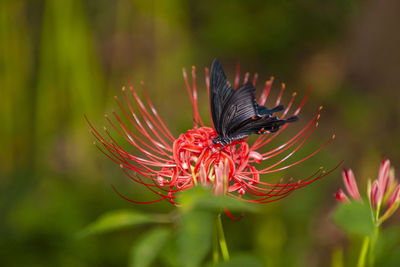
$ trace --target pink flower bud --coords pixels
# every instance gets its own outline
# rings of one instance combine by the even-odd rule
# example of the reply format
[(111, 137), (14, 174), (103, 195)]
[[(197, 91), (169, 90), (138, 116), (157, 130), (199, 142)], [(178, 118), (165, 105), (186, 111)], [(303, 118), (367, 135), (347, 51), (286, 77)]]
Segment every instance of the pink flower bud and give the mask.
[(377, 205), (380, 205), (382, 201), (386, 188), (387, 190), (388, 177), (390, 166), (390, 161), (387, 159), (383, 159), (382, 163), (381, 163), (379, 172), (378, 177), (379, 189), (377, 197)]
[(343, 191), (342, 189), (339, 189), (335, 195), (335, 197), (338, 201), (343, 203), (350, 202), (350, 201), (346, 195)]
[(378, 181), (376, 179), (371, 186), (371, 191), (369, 192), (371, 205), (373, 208), (374, 209), (376, 210), (378, 205), (379, 185)]
[(389, 197), (387, 202), (388, 204), (388, 209), (390, 209), (394, 202), (399, 201), (400, 201), (400, 185), (398, 185), (394, 190)]
[(388, 181), (385, 189), (385, 194), (389, 193), (389, 191), (393, 189), (396, 185), (397, 183), (395, 179), (395, 174), (393, 166), (392, 168), (390, 168), (388, 177)]
[(361, 197), (360, 196), (357, 184), (352, 170), (351, 169), (345, 170), (347, 169), (343, 169), (342, 173), (343, 181), (345, 185), (346, 189), (348, 193), (354, 200), (358, 201), (362, 201)]
[(382, 217), (379, 218), (378, 223), (379, 224), (380, 224), (392, 216), (394, 212), (398, 209), (400, 202), (400, 185), (398, 185), (394, 190), (390, 196), (389, 195), (388, 201), (387, 203), (389, 204), (388, 207)]

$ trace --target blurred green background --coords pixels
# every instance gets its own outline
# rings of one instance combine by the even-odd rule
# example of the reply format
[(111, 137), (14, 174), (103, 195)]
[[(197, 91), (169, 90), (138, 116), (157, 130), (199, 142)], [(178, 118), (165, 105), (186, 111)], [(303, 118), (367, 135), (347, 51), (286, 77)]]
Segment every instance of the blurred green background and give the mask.
[[(113, 96), (120, 95), (120, 89), (130, 78), (136, 86), (143, 79), (153, 101), (166, 123), (175, 135), (192, 127), (191, 108), (182, 77), (180, 68), (197, 65), (201, 113), (208, 119), (208, 107), (204, 84), (204, 69), (216, 57), (221, 61), (232, 80), (237, 61), (241, 64), (242, 70), (259, 73), (261, 84), (273, 74), (279, 82), (285, 81), (289, 90), (284, 99), (285, 104), (295, 89), (301, 98), (312, 84), (311, 96), (302, 113), (300, 122), (286, 132), (286, 139), (300, 129), (321, 104), (325, 107), (318, 130), (292, 162), (309, 153), (335, 133), (335, 141), (315, 157), (298, 167), (263, 179), (268, 180), (283, 176), (306, 177), (321, 165), (331, 167), (343, 159), (345, 167), (353, 167), (364, 191), (366, 178), (375, 178), (382, 155), (390, 158), (394, 166), (400, 167), (400, 85), (400, 35), (398, 31), (400, 4), (398, 0), (377, 1), (339, 0), (330, 1), (302, 0), (285, 1), (279, 0), (166, 1), (134, 0), (100, 1), (76, 0), (0, 0), (0, 261), (3, 266), (125, 266), (128, 262), (130, 248), (146, 227), (78, 239), (75, 234), (106, 211), (125, 208), (156, 212), (168, 212), (174, 209), (170, 204), (133, 205), (117, 196), (109, 185), (114, 185), (134, 200), (147, 200), (155, 198), (137, 185), (130, 183), (118, 167), (98, 152), (84, 120), (84, 113), (100, 129), (105, 123), (103, 115), (116, 107)], [(239, 252), (255, 253), (266, 266), (327, 266), (331, 261), (332, 250), (348, 244), (345, 236), (330, 220), (335, 203), (333, 195), (342, 184), (339, 169), (333, 174), (279, 202), (264, 205), (262, 214), (248, 215), (237, 223), (224, 219), (227, 239), (232, 253)], [(399, 215), (388, 224), (399, 223)]]

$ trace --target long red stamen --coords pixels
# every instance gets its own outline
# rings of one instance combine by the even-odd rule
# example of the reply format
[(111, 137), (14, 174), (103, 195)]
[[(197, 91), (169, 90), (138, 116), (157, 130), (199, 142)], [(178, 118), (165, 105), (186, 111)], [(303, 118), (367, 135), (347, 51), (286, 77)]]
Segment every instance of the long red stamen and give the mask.
[(261, 95), (259, 99), (258, 103), (260, 106), (264, 106), (270, 92), (274, 79), (273, 75), (272, 77), (271, 75), (270, 80), (266, 81), (265, 86)]
[(238, 61), (236, 68), (236, 72), (234, 86), (234, 90), (235, 90), (239, 87), (240, 79), (240, 64)]
[[(174, 141), (175, 139), (175, 138), (165, 124), (158, 114), (157, 110), (155, 108), (149, 98), (148, 94), (146, 90), (143, 82), (141, 82), (142, 89), (147, 102), (150, 107), (151, 110), (158, 121), (163, 129), (164, 129), (164, 132), (161, 128), (160, 130), (170, 141)], [(156, 122), (152, 122), (157, 126), (158, 127)], [(130, 88), (132, 87), (133, 89), (133, 87), (130, 83)]]
[[(145, 106), (136, 93), (133, 86), (131, 87), (130, 88), (131, 94), (132, 94), (134, 98), (140, 113), (146, 124), (154, 136), (169, 149), (171, 149), (170, 145), (160, 136), (156, 130), (151, 122), (151, 121), (155, 122), (151, 115), (150, 115)], [(127, 104), (128, 105), (130, 110), (132, 111), (132, 106), (131, 108), (130, 102), (124, 90), (123, 89), (123, 93), (125, 97)], [(155, 123), (156, 127), (160, 129), (161, 127), (156, 123)]]

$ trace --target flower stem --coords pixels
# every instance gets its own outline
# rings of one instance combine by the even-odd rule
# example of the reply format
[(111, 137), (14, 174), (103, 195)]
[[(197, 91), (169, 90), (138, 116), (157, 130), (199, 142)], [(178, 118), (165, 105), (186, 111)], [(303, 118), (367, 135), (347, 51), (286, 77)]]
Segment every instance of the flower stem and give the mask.
[(371, 238), (370, 248), (369, 255), (369, 266), (374, 266), (375, 258), (375, 251), (376, 243), (378, 239), (379, 233), (379, 226), (375, 226), (374, 233), (372, 237)]
[(368, 236), (367, 235), (364, 239), (360, 253), (357, 265), (357, 267), (364, 267), (365, 265), (366, 256), (367, 254), (370, 241), (370, 237)]
[(212, 253), (213, 263), (216, 264), (219, 262), (219, 252), (218, 235), (218, 230), (217, 223), (214, 224), (213, 235), (213, 249)]
[(224, 261), (229, 261), (230, 258), (228, 249), (227, 244), (225, 238), (223, 227), (220, 214), (218, 214), (217, 217), (216, 223), (217, 225), (218, 239), (221, 250), (222, 257)]

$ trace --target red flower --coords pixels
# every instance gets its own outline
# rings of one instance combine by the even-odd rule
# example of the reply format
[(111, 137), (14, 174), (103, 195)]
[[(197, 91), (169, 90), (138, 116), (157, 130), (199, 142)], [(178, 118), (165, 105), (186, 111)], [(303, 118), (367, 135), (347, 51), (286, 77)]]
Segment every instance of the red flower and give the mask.
[[(126, 125), (120, 115), (113, 111), (114, 121), (106, 114), (106, 119), (112, 128), (131, 145), (130, 152), (118, 144), (106, 128), (104, 128), (107, 139), (101, 134), (89, 123), (93, 135), (100, 143), (95, 143), (99, 150), (115, 162), (119, 164), (125, 173), (134, 181), (141, 184), (159, 196), (155, 201), (141, 202), (127, 199), (135, 203), (152, 203), (166, 199), (175, 205), (176, 193), (200, 184), (211, 188), (215, 194), (226, 194), (249, 202), (262, 203), (275, 201), (285, 197), (290, 193), (311, 183), (325, 176), (333, 170), (326, 172), (319, 168), (310, 176), (301, 180), (290, 179), (288, 183), (270, 183), (259, 179), (262, 174), (266, 179), (268, 174), (275, 173), (298, 164), (313, 156), (328, 144), (334, 137), (333, 135), (326, 143), (304, 158), (292, 163), (286, 163), (293, 154), (300, 149), (317, 127), (321, 107), (306, 126), (285, 143), (271, 148), (271, 142), (284, 131), (288, 124), (284, 125), (279, 131), (273, 134), (268, 133), (258, 136), (255, 142), (249, 144), (246, 139), (234, 142), (229, 146), (224, 147), (211, 141), (217, 136), (215, 129), (205, 126), (198, 110), (198, 105), (195, 68), (193, 66), (191, 86), (185, 69), (183, 69), (183, 76), (193, 109), (193, 128), (181, 134), (176, 138), (165, 125), (151, 102), (142, 83), (145, 104), (131, 84), (128, 91), (123, 87), (123, 91), (126, 107), (115, 97), (122, 114), (132, 125)], [(258, 103), (263, 106), (268, 98), (274, 78), (266, 82)], [(296, 94), (294, 92), (280, 119), (286, 117), (293, 105)], [(306, 96), (292, 114), (298, 115), (309, 95), (309, 90)], [(279, 105), (286, 86), (282, 84), (280, 92), (273, 106)], [(239, 87), (239, 68), (236, 75), (234, 89)], [(206, 88), (209, 93), (209, 74), (206, 68)], [(263, 161), (270, 163), (267, 167), (255, 168)], [(250, 75), (246, 72), (243, 83), (247, 83)], [(256, 73), (253, 80), (254, 87), (257, 79)], [(272, 159), (279, 159), (273, 163)], [(268, 146), (269, 150), (262, 149)], [(134, 100), (132, 105), (130, 98)], [(285, 156), (279, 157), (286, 152)]]

